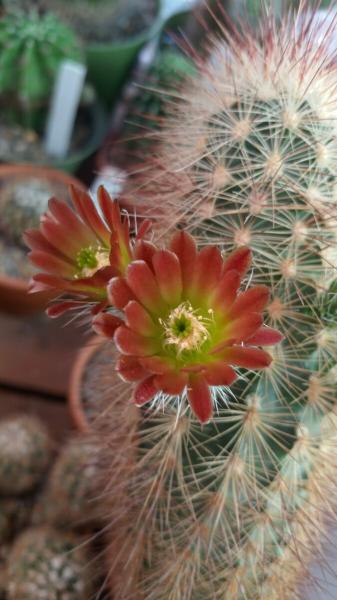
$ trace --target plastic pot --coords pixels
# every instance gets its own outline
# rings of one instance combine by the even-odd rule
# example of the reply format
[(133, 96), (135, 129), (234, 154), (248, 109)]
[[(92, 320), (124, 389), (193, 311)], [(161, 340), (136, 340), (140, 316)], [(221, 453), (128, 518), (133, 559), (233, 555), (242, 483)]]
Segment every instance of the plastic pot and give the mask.
[[(16, 314), (28, 314), (42, 310), (46, 307), (47, 302), (54, 296), (50, 293), (42, 292), (40, 293), (28, 294), (28, 281), (24, 279), (13, 277), (0, 273), (0, 310)], [(83, 184), (76, 178), (66, 173), (47, 167), (43, 167), (24, 164), (20, 165), (14, 165), (2, 164), (0, 167), (0, 209), (1, 207), (1, 186), (7, 181), (12, 181), (17, 182), (21, 179), (34, 178), (46, 180), (59, 185), (63, 184), (66, 191), (70, 184), (85, 190)]]
[(72, 421), (76, 429), (82, 432), (88, 432), (90, 425), (84, 410), (82, 399), (83, 379), (88, 365), (93, 357), (107, 341), (106, 339), (98, 336), (94, 336), (88, 340), (86, 345), (79, 350), (76, 356), (72, 369), (69, 383), (68, 394), (68, 405)]
[(117, 98), (120, 90), (125, 81), (130, 70), (139, 52), (143, 46), (160, 32), (163, 26), (163, 22), (160, 9), (160, 2), (158, 2), (158, 10), (157, 15), (151, 27), (140, 34), (121, 42), (89, 44), (86, 50), (86, 61), (88, 69), (88, 78), (94, 86), (100, 98), (107, 108), (110, 109)]

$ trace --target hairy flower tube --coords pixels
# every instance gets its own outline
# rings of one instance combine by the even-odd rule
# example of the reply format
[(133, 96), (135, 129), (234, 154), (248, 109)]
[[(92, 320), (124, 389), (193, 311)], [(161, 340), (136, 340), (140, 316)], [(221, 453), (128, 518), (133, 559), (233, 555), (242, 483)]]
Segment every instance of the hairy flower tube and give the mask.
[(101, 313), (96, 318), (96, 324), (102, 333), (113, 337), (120, 356), (116, 369), (124, 380), (136, 383), (134, 394), (134, 402), (140, 406), (148, 402), (161, 392), (170, 396), (180, 395), (186, 390), (191, 409), (203, 424), (212, 417), (213, 407), (211, 388), (215, 386), (230, 386), (238, 376), (233, 367), (243, 367), (249, 369), (261, 369), (270, 365), (271, 357), (265, 350), (257, 347), (276, 344), (283, 338), (279, 332), (263, 325), (262, 313), (269, 299), (268, 287), (260, 285), (239, 292), (241, 282), (251, 263), (251, 250), (245, 247), (240, 248), (224, 259), (216, 246), (205, 247), (199, 253), (193, 238), (185, 232), (179, 232), (173, 237), (169, 249), (154, 249), (143, 260), (134, 260), (128, 264), (124, 275), (112, 279), (108, 287), (109, 302), (122, 311), (124, 319), (119, 319), (108, 313)]
[(47, 213), (42, 216), (39, 229), (29, 230), (24, 234), (25, 243), (32, 249), (29, 256), (32, 263), (43, 271), (36, 274), (32, 279), (30, 287), (31, 292), (50, 290), (76, 297), (75, 300), (67, 298), (53, 304), (48, 310), (49, 316), (57, 316), (70, 309), (91, 302), (94, 312), (106, 305), (107, 298), (106, 285), (112, 277), (123, 274), (130, 261), (146, 252), (146, 244), (151, 244), (142, 239), (149, 226), (149, 222), (144, 222), (133, 245), (131, 245), (128, 219), (122, 220), (117, 202), (113, 201), (105, 189), (101, 187), (98, 191), (99, 212), (89, 194), (83, 192), (73, 187), (70, 191), (75, 210), (65, 202), (54, 198), (50, 199)]

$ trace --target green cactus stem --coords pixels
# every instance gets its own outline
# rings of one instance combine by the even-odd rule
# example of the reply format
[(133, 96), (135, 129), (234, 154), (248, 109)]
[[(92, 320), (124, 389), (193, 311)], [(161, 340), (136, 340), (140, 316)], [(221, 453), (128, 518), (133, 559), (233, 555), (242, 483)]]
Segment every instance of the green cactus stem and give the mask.
[(42, 109), (47, 110), (55, 79), (59, 68), (62, 62), (67, 59), (80, 61), (82, 56), (80, 47), (72, 30), (65, 26), (57, 17), (52, 14), (39, 15), (37, 11), (31, 10), (27, 12), (10, 12), (0, 19), (0, 99), (5, 109), (9, 106), (16, 120), (19, 112), (21, 120), (26, 127), (33, 128), (38, 127)]

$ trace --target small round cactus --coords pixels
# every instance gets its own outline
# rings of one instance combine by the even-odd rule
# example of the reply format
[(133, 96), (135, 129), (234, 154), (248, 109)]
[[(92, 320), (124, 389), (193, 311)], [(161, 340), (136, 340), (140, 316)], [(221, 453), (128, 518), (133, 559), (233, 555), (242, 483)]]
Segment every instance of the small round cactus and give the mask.
[(45, 489), (35, 508), (33, 519), (34, 524), (48, 523), (60, 527), (65, 527), (73, 529), (88, 528), (98, 521), (97, 485), (97, 449), (86, 440), (71, 440), (65, 447), (56, 461), (48, 478)]
[(11, 183), (3, 187), (1, 200), (2, 208), (0, 218), (0, 228), (9, 241), (21, 245), (23, 244), (22, 235), (25, 230), (38, 226), (40, 217), (48, 209), (48, 202), (53, 193), (53, 188), (46, 180), (31, 178), (21, 182)]
[(4, 495), (9, 495), (20, 494), (28, 492), (35, 488), (40, 482), (50, 463), (51, 457), (51, 441), (47, 432), (43, 424), (36, 417), (22, 415), (24, 416), (11, 417), (0, 422), (0, 493)]
[(25, 531), (16, 541), (11, 551), (8, 559), (7, 580), (7, 590), (8, 600), (85, 600), (91, 597), (91, 584), (93, 576), (90, 569), (88, 551), (81, 544), (82, 540), (71, 535), (54, 531), (47, 528), (33, 528)]
[(55, 78), (62, 61), (66, 59), (81, 60), (80, 48), (73, 32), (52, 14), (39, 15), (37, 11), (32, 10), (27, 13), (23, 12), (9, 12), (0, 21), (0, 97), (5, 101), (8, 96), (14, 108), (27, 111), (47, 105)]
[[(0, 498), (0, 546), (2, 546), (6, 543), (11, 541), (15, 535), (21, 531), (26, 526), (29, 521), (33, 503), (33, 498), (31, 497), (14, 498), (4, 497)], [(0, 566), (1, 564), (1, 555), (0, 557)]]

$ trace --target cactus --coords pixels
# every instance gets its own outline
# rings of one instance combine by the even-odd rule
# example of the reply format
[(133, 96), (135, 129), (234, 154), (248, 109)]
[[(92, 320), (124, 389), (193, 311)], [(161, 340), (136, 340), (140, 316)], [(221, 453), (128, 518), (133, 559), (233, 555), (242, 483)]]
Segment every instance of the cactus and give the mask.
[(21, 182), (11, 183), (4, 186), (2, 190), (2, 196), (1, 200), (2, 208), (0, 219), (0, 228), (9, 241), (16, 244), (22, 244), (22, 233), (27, 229), (38, 225), (40, 217), (47, 209), (49, 199), (53, 192), (53, 187), (45, 180), (31, 178)]
[(91, 598), (92, 588), (92, 576), (87, 549), (80, 545), (82, 540), (69, 534), (57, 532), (47, 528), (33, 528), (25, 531), (16, 541), (10, 552), (8, 559), (7, 580), (7, 590), (8, 600), (60, 600), (85, 600)]
[(29, 496), (29, 497), (0, 497), (0, 546), (2, 547), (9, 542), (26, 526), (29, 521), (33, 503), (33, 497)]
[(111, 423), (123, 433), (111, 443), (111, 468), (106, 453), (104, 463), (112, 491), (117, 484), (126, 456), (130, 456), (117, 497), (111, 497), (111, 522), (119, 518), (120, 529), (112, 528), (110, 556), (112, 586), (118, 598), (145, 598), (149, 600), (207, 599), (225, 598), (229, 600), (293, 599), (299, 597), (296, 584), (306, 571), (312, 551), (318, 552), (323, 516), (333, 510), (336, 493), (335, 483), (337, 358), (336, 269), (336, 182), (337, 153), (335, 86), (337, 82), (337, 68), (328, 55), (329, 36), (335, 34), (334, 25), (323, 41), (308, 15), (295, 30), (293, 17), (287, 18), (279, 28), (270, 20), (257, 40), (252, 32), (215, 44), (210, 63), (205, 65), (164, 129), (155, 160), (133, 182), (137, 201), (143, 192), (144, 212), (155, 214), (160, 205), (159, 227), (183, 224), (205, 246), (216, 243), (227, 251), (248, 244), (254, 253), (253, 281), (266, 284), (272, 289), (272, 300), (267, 309), (268, 322), (282, 331), (286, 339), (273, 350), (273, 364), (260, 374), (247, 373), (232, 384), (226, 406), (219, 406), (210, 423), (201, 427), (190, 414), (181, 414), (172, 407), (145, 409), (128, 424), (128, 406), (120, 416), (121, 406), (111, 407)]
[(37, 418), (23, 415), (23, 416), (8, 417), (0, 422), (0, 493), (3, 495), (17, 495), (29, 492), (35, 488), (41, 481), (50, 463), (51, 457), (51, 441), (47, 432), (43, 425)]
[(81, 60), (81, 50), (73, 32), (52, 14), (39, 15), (37, 11), (32, 10), (27, 13), (23, 12), (10, 12), (0, 19), (0, 97), (7, 109), (9, 97), (11, 107), (20, 113), (26, 124), (30, 125), (30, 121), (38, 108), (47, 108), (55, 78), (61, 63), (66, 59)]
[[(132, 394), (138, 409), (131, 404), (124, 389), (114, 388), (115, 402), (107, 400), (97, 441), (102, 450), (102, 471), (106, 478), (104, 497), (111, 521), (107, 555), (112, 592), (120, 600), (292, 600), (299, 597), (298, 586), (313, 551), (318, 555), (324, 517), (333, 513), (336, 499), (336, 465), (337, 421), (336, 314), (333, 309), (336, 280), (336, 147), (335, 93), (337, 67), (328, 54), (329, 36), (322, 40), (309, 15), (300, 23), (290, 18), (279, 27), (270, 19), (257, 39), (249, 32), (215, 44), (209, 64), (205, 64), (163, 130), (155, 160), (135, 173), (134, 192), (145, 213), (157, 217), (156, 237), (166, 241), (167, 229), (179, 228), (168, 250), (158, 251), (154, 244), (126, 244), (127, 223), (113, 222), (106, 192), (99, 190), (100, 209), (111, 232), (110, 264), (115, 273), (101, 297), (105, 312), (99, 314), (96, 301), (93, 323), (98, 331), (113, 338), (121, 355), (115, 368), (126, 381), (138, 382)], [(261, 309), (262, 283), (273, 291), (266, 309), (268, 324), (280, 330), (286, 338), (271, 351), (272, 362), (265, 356), (263, 372), (240, 358), (239, 367), (228, 358), (234, 342), (236, 358), (246, 351), (243, 337), (238, 348), (230, 317), (240, 305), (244, 313)], [(35, 282), (55, 286), (49, 261), (53, 256), (50, 245), (56, 232), (44, 235), (46, 273), (37, 275)], [(76, 294), (73, 272), (60, 267), (59, 288)], [(97, 230), (99, 221), (88, 199), (81, 197), (82, 227), (89, 217)], [(267, 331), (275, 341), (277, 334), (266, 328), (256, 336), (246, 338), (246, 343), (265, 347)], [(255, 285), (234, 299), (233, 281), (242, 274), (244, 286)], [(211, 299), (223, 299), (223, 321), (219, 320), (215, 305), (206, 303), (209, 290)], [(229, 253), (230, 271), (223, 265), (214, 244)], [(248, 245), (252, 248), (253, 269), (242, 268)], [(216, 354), (224, 351), (226, 364), (213, 366)], [(83, 309), (84, 293), (80, 296), (82, 281), (77, 288), (77, 307)], [(188, 230), (198, 239), (202, 251), (197, 254)], [(33, 250), (42, 239), (35, 232), (30, 241)], [(58, 307), (58, 311), (77, 308), (71, 303)], [(98, 277), (98, 260), (89, 275)], [(261, 348), (248, 355), (261, 358)], [(107, 388), (111, 367), (106, 367)]]
[(156, 131), (159, 127), (162, 120), (166, 113), (166, 105), (172, 103), (172, 97), (178, 96), (178, 91), (182, 83), (187, 77), (195, 72), (194, 63), (181, 53), (170, 49), (164, 49), (159, 53), (150, 69), (149, 73), (144, 84), (144, 89), (141, 89), (132, 103), (126, 117), (127, 125), (125, 129), (125, 137), (136, 136), (136, 138), (141, 137), (140, 144), (144, 139), (144, 130), (147, 131), (152, 128)]
[(62, 450), (60, 455), (57, 459), (46, 482), (45, 489), (35, 507), (33, 518), (34, 524), (43, 524), (47, 523), (59, 527), (64, 527), (68, 529), (92, 528), (95, 523), (99, 522), (99, 505), (97, 498), (96, 480), (97, 476), (97, 449), (86, 440), (71, 440)]

